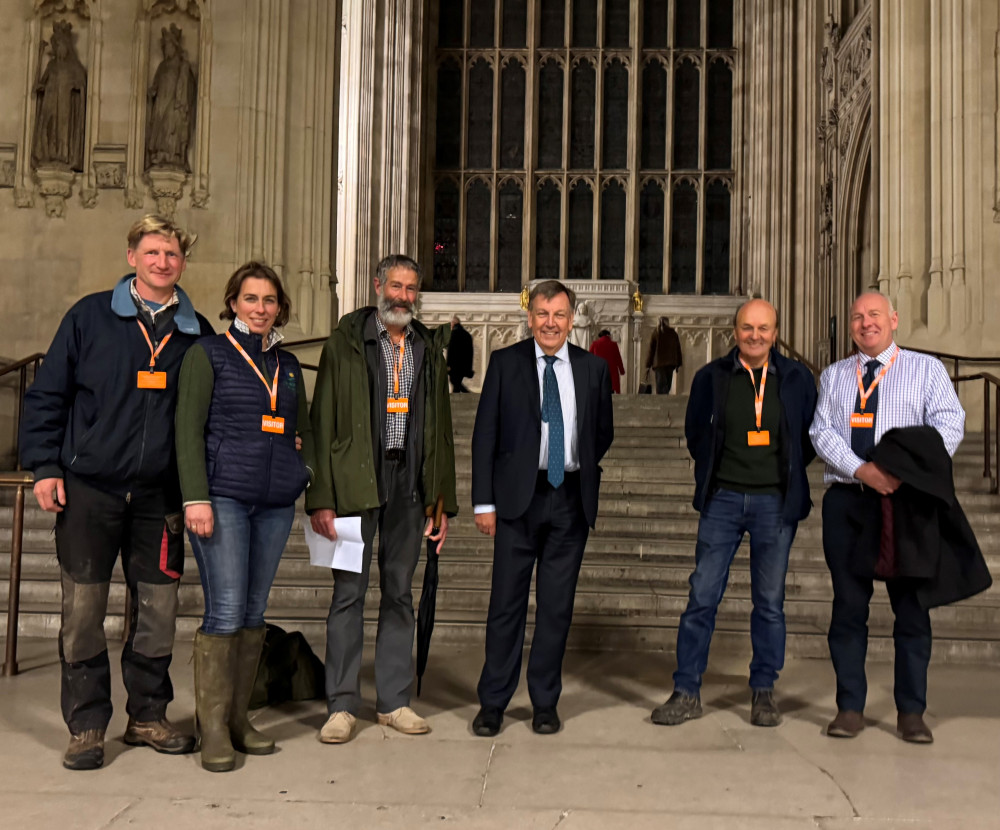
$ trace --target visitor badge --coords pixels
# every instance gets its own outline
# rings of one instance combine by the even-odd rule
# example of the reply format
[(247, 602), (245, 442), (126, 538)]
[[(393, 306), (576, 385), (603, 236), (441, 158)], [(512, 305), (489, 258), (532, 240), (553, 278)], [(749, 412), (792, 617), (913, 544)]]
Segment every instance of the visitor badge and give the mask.
[(271, 415), (262, 415), (262, 431), (277, 434), (284, 434), (284, 418)]
[(769, 430), (752, 430), (747, 432), (747, 440), (748, 446), (770, 446)]
[(137, 372), (137, 388), (142, 389), (165, 389), (167, 385), (166, 372), (161, 371), (157, 372), (143, 371)]
[(408, 398), (397, 398), (389, 397), (387, 400), (387, 408), (386, 410), (388, 414), (408, 414)]
[(851, 415), (850, 424), (851, 428), (873, 428), (874, 424), (874, 413), (852, 413)]

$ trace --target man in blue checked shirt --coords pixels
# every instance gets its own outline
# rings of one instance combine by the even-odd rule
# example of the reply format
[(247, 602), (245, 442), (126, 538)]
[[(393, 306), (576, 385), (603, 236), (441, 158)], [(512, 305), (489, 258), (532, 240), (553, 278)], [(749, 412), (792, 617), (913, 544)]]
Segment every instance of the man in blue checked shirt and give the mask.
[[(858, 567), (859, 562), (878, 558), (878, 551), (861, 550), (851, 518), (865, 511), (867, 500), (889, 495), (900, 486), (900, 480), (866, 459), (869, 452), (889, 429), (928, 425), (938, 431), (949, 454), (953, 455), (963, 436), (965, 414), (942, 363), (936, 358), (900, 349), (893, 341), (899, 318), (888, 298), (876, 292), (865, 292), (856, 299), (850, 313), (851, 334), (859, 352), (830, 366), (822, 373), (819, 399), (810, 434), (817, 453), (826, 462), (825, 481), (830, 485), (823, 502), (823, 540), (825, 557), (832, 576), (834, 596), (828, 642), (837, 677), (837, 715), (827, 728), (828, 736), (854, 738), (863, 728), (867, 686), (865, 674), (869, 605), (873, 590), (873, 575)], [(929, 744), (934, 738), (923, 719), (932, 636), (928, 610), (918, 602), (915, 580), (893, 578), (885, 581), (895, 617), (895, 700), (898, 712), (897, 732), (904, 741)]]

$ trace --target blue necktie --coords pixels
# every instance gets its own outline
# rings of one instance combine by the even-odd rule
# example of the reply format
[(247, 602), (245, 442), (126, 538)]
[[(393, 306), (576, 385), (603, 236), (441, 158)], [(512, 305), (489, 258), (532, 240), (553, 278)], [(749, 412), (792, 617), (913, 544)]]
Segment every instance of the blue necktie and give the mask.
[[(875, 427), (874, 418), (877, 411), (879, 390), (877, 386), (868, 398), (864, 412), (873, 415), (873, 424), (871, 428), (851, 428), (851, 447), (855, 454), (863, 460), (867, 462), (867, 452), (875, 445)], [(881, 365), (878, 360), (872, 359), (866, 363), (866, 369), (863, 379), (863, 384), (866, 390), (870, 387)], [(857, 392), (854, 410), (855, 414), (862, 412), (860, 402), (860, 392)]]
[(549, 424), (548, 441), (548, 461), (547, 478), (553, 488), (557, 488), (564, 482), (564, 428), (559, 390), (553, 364), (558, 358), (553, 355), (544, 355), (546, 365), (543, 376), (543, 389), (542, 420)]

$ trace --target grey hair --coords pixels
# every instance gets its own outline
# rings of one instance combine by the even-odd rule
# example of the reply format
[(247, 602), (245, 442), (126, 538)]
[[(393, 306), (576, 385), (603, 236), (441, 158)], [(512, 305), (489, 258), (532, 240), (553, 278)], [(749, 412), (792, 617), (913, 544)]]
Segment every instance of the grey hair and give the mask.
[(528, 307), (531, 308), (534, 300), (539, 295), (548, 301), (561, 294), (565, 294), (567, 296), (571, 310), (576, 309), (576, 296), (573, 290), (559, 280), (552, 279), (541, 282), (530, 291)]
[(385, 257), (378, 263), (375, 277), (379, 280), (380, 284), (384, 283), (390, 270), (398, 267), (408, 270), (416, 274), (418, 278), (418, 288), (421, 286), (423, 277), (422, 269), (414, 259), (408, 256), (400, 254), (392, 254)]

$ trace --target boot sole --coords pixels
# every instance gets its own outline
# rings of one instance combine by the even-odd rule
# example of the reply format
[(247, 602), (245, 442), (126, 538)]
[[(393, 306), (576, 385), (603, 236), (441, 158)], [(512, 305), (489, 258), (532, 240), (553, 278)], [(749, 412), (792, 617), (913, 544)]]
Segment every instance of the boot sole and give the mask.
[(248, 755), (259, 756), (273, 754), (275, 750), (275, 745), (253, 747), (241, 746), (234, 743), (234, 748), (238, 751)]
[(78, 756), (72, 760), (63, 759), (63, 767), (69, 770), (78, 771), (96, 770), (103, 766), (104, 759), (102, 755), (96, 758), (92, 756)]
[(124, 743), (130, 746), (146, 746), (161, 754), (176, 755), (188, 754), (194, 751), (196, 744), (193, 739), (188, 743), (176, 748), (165, 747), (144, 739), (132, 736), (123, 736)]
[(208, 761), (202, 760), (202, 766), (206, 771), (215, 772), (225, 772), (233, 770), (235, 765), (235, 758), (223, 761)]
[(651, 715), (651, 722), (658, 725), (672, 726), (681, 724), (688, 721), (701, 718), (703, 714), (702, 712), (687, 714), (678, 718), (662, 719), (657, 719)]

